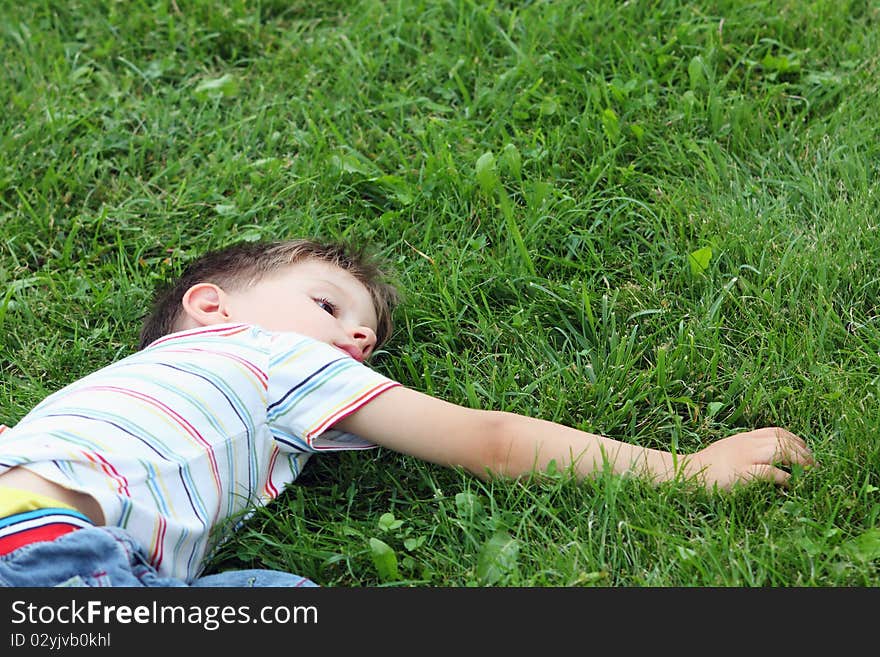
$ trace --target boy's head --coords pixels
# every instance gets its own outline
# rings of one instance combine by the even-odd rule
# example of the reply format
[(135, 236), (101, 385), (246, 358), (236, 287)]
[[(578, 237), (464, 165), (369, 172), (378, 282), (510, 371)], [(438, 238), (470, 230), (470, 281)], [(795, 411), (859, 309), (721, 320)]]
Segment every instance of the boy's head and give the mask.
[(205, 254), (188, 265), (179, 278), (156, 296), (152, 311), (145, 319), (140, 332), (139, 348), (143, 348), (164, 335), (189, 328), (229, 322), (254, 323), (270, 330), (298, 332), (334, 345), (362, 361), (389, 338), (392, 330), (392, 311), (398, 300), (397, 290), (388, 282), (378, 264), (360, 250), (336, 243), (321, 243), (308, 240), (289, 240), (276, 242), (243, 243)]

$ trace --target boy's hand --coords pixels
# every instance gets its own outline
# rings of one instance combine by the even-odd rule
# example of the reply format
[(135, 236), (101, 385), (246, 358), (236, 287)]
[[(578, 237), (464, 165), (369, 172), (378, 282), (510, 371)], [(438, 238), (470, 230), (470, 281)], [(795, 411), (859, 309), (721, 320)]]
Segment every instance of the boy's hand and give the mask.
[(766, 427), (733, 435), (719, 440), (686, 458), (685, 474), (696, 475), (710, 490), (716, 486), (727, 491), (735, 485), (755, 480), (771, 481), (781, 485), (787, 485), (791, 474), (776, 466), (790, 466), (795, 463), (808, 468), (817, 464), (803, 439), (782, 428)]

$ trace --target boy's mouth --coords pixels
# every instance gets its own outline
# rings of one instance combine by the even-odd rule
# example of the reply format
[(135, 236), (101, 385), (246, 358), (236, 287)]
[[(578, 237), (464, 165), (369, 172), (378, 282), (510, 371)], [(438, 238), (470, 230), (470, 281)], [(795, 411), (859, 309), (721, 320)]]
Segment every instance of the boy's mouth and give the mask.
[(357, 361), (362, 363), (364, 359), (362, 350), (355, 345), (342, 345), (334, 344), (335, 347), (345, 352)]

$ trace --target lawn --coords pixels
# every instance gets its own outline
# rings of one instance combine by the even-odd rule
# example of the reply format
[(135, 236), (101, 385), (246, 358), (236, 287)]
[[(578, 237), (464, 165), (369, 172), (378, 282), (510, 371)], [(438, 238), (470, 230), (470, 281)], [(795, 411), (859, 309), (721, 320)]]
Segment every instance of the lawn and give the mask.
[(366, 243), (392, 266), (404, 296), (392, 341), (373, 359), (374, 368), (410, 387), (465, 405), (523, 413), (658, 449), (691, 452), (732, 433), (770, 424), (786, 427), (808, 440), (821, 466), (794, 472), (788, 489), (760, 483), (725, 494), (602, 474), (579, 483), (562, 470), (528, 480), (487, 482), (382, 449), (317, 457), (270, 508), (256, 511), (214, 557), (210, 568), (267, 567), (295, 571), (325, 586), (732, 586), (880, 586), (880, 271), (880, 5), (875, 1), (491, 1), (85, 1), (0, 2), (0, 422), (13, 426), (44, 395), (131, 352), (154, 288), (203, 251), (238, 241), (306, 236)]

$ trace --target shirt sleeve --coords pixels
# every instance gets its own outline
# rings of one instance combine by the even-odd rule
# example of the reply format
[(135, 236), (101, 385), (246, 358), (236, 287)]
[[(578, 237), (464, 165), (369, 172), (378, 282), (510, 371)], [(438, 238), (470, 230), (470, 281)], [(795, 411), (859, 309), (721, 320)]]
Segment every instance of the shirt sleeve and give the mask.
[(307, 337), (293, 334), (275, 334), (268, 369), (267, 423), (273, 436), (283, 451), (308, 452), (371, 448), (376, 446), (356, 435), (332, 429), (335, 423), (357, 410), (383, 392), (400, 384), (377, 372), (327, 344)]

